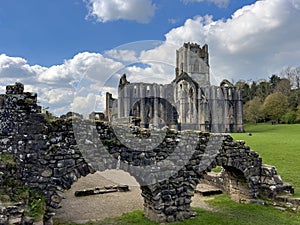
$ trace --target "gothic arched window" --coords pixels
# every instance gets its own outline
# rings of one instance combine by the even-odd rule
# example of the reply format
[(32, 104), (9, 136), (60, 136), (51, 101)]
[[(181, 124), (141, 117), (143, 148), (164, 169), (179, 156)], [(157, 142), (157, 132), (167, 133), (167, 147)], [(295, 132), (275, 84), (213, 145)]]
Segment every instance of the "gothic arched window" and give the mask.
[(199, 61), (197, 60), (195, 60), (194, 65), (194, 72), (199, 72)]

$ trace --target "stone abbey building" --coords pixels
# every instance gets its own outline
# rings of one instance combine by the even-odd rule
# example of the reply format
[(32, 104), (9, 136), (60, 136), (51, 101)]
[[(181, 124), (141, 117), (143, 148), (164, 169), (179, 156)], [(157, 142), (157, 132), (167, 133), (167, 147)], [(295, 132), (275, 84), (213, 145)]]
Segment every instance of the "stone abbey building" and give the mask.
[(243, 131), (242, 107), (242, 95), (241, 90), (234, 88), (232, 84), (226, 80), (222, 81), (220, 86), (214, 86), (210, 84), (210, 72), (208, 46), (206, 44), (202, 47), (195, 43), (185, 43), (182, 47), (176, 51), (176, 63), (175, 78), (170, 84), (144, 83), (134, 83), (127, 81), (125, 73), (121, 78), (118, 89), (118, 98), (114, 99), (111, 93), (106, 93), (106, 118), (112, 122), (114, 121), (122, 123), (130, 121), (142, 127), (162, 127), (167, 125), (168, 127), (184, 130), (198, 130), (210, 132), (239, 132)]

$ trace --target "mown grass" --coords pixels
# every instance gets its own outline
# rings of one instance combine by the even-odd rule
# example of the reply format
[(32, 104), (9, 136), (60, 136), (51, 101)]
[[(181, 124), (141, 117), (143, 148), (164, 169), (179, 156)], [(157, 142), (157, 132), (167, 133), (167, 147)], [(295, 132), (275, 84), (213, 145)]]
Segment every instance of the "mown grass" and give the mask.
[[(285, 225), (289, 224), (292, 225), (300, 225), (300, 214), (291, 213), (287, 211), (283, 212), (276, 209), (272, 206), (248, 204), (238, 204), (229, 199), (229, 197), (225, 195), (220, 195), (207, 202), (215, 209), (212, 211), (207, 211), (196, 207), (197, 217), (180, 222), (170, 223), (170, 225), (229, 225)], [(144, 217), (142, 210), (132, 212), (123, 214), (121, 217), (114, 218), (110, 218), (100, 222), (91, 222), (85, 224), (87, 225), (157, 225), (157, 223), (151, 221)], [(68, 223), (68, 225), (75, 225), (75, 223)], [(56, 225), (60, 225), (61, 224), (56, 222)]]
[[(245, 140), (247, 145), (251, 147), (251, 149), (257, 151), (262, 158), (264, 164), (268, 164), (276, 166), (278, 172), (281, 176), (284, 181), (289, 183), (293, 185), (295, 189), (295, 195), (300, 197), (300, 124), (278, 124), (274, 125), (268, 124), (261, 124), (251, 125), (249, 124), (244, 126), (247, 133), (235, 133), (231, 136), (237, 140)], [(252, 134), (252, 136), (248, 136), (247, 132)]]

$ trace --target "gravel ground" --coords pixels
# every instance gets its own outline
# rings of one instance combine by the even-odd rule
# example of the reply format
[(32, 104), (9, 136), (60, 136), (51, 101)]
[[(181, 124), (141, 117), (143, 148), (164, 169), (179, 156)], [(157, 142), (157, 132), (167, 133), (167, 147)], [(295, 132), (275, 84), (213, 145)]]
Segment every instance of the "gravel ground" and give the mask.
[(120, 179), (130, 180), (130, 182), (115, 182), (115, 178), (111, 180), (104, 177), (109, 177), (109, 173), (100, 173), (98, 172), (81, 178), (75, 183), (73, 185), (71, 189), (65, 192), (64, 198), (61, 204), (61, 208), (57, 210), (54, 219), (57, 219), (61, 222), (70, 222), (83, 223), (90, 221), (102, 220), (108, 217), (114, 217), (122, 215), (124, 212), (128, 212), (143, 208), (143, 200), (141, 196), (141, 189), (137, 186), (130, 186), (130, 192), (116, 192), (89, 196), (79, 197), (74, 196), (75, 191), (89, 188), (102, 187), (107, 185), (122, 184), (136, 184), (134, 180), (130, 179), (131, 177), (126, 174), (120, 174)]
[[(88, 221), (97, 221), (110, 217), (115, 217), (120, 216), (124, 213), (136, 210), (143, 209), (143, 200), (140, 189), (134, 178), (128, 175), (126, 172), (112, 170), (105, 172), (98, 172), (81, 178), (74, 184), (70, 190), (66, 191), (64, 195), (65, 199), (61, 203), (61, 208), (57, 210), (54, 219), (64, 223), (69, 222), (84, 223)], [(91, 196), (79, 197), (74, 196), (75, 191), (89, 188), (102, 187), (108, 185), (113, 185), (116, 184), (126, 184), (130, 186), (130, 192), (116, 192)], [(192, 206), (204, 208), (210, 210), (207, 204), (203, 201), (203, 197), (198, 194), (196, 194), (193, 199)]]

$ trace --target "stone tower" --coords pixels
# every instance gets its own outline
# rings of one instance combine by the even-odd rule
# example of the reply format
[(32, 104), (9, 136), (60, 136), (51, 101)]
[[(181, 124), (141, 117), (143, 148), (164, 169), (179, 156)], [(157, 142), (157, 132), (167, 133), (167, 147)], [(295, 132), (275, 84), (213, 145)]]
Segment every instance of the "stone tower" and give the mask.
[(187, 42), (189, 43), (184, 43), (184, 44), (181, 48), (176, 51), (176, 78), (180, 76), (185, 73), (189, 74), (190, 77), (200, 86), (209, 86), (210, 84), (209, 67), (209, 62), (208, 47), (209, 46), (205, 45), (201, 48), (199, 44), (193, 43)]

